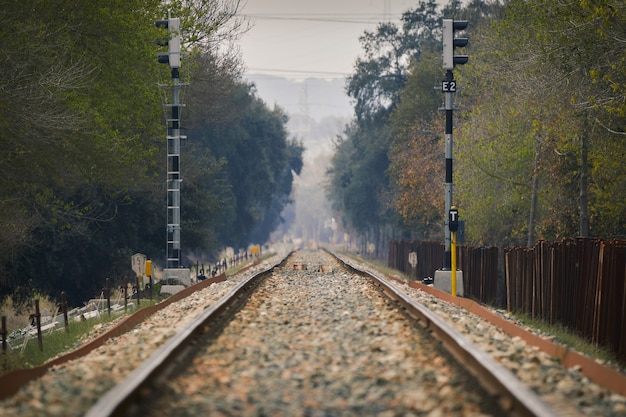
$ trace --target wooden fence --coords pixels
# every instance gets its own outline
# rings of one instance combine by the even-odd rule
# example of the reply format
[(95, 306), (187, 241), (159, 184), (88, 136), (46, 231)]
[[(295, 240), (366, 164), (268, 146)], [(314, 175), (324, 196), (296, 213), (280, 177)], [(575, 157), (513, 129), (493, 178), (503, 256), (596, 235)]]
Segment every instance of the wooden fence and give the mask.
[[(526, 314), (553, 324), (559, 323), (575, 331), (596, 345), (603, 346), (616, 353), (621, 360), (626, 362), (626, 241), (620, 240), (607, 241), (580, 238), (551, 243), (540, 241), (534, 248), (520, 247), (507, 248), (504, 252), (504, 266), (500, 268), (498, 247), (474, 248), (463, 246), (457, 248), (458, 269), (463, 270), (464, 292), (465, 296), (487, 304), (505, 307), (509, 311)], [(401, 241), (390, 241), (388, 266), (403, 272), (412, 279), (421, 280), (426, 277), (434, 277), (434, 271), (442, 267), (444, 252), (443, 244), (435, 242)], [(496, 303), (498, 293), (504, 295), (503, 304)], [(410, 253), (417, 262), (414, 267), (410, 262)], [(506, 278), (498, 280), (499, 271)]]

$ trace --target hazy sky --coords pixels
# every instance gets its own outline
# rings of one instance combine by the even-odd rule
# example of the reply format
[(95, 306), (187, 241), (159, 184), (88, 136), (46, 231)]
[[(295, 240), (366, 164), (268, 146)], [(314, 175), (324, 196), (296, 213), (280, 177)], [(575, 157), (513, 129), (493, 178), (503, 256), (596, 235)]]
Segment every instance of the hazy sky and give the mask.
[(277, 75), (298, 79), (310, 77), (329, 78), (342, 78), (351, 73), (357, 57), (361, 52), (358, 38), (366, 29), (374, 30), (379, 21), (397, 21), (403, 12), (416, 6), (417, 0), (246, 0), (240, 14), (248, 16), (252, 27), (239, 41), (244, 62), (248, 73)]

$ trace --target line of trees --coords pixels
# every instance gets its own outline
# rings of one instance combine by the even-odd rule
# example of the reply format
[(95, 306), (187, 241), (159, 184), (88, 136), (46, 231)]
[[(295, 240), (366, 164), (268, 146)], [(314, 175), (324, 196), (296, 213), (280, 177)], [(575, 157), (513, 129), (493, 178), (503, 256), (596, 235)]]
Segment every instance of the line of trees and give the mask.
[(365, 241), (381, 244), (389, 237), (444, 240), (444, 133), (443, 94), (435, 89), (445, 76), (442, 66), (441, 24), (443, 17), (469, 21), (469, 63), (454, 70), (460, 90), (456, 94), (454, 145), (454, 202), (466, 224), (466, 238), (470, 243), (502, 246), (531, 245), (538, 239), (551, 240), (574, 236), (596, 236), (606, 238), (625, 238), (626, 230), (626, 5), (616, 0), (596, 2), (557, 2), (546, 0), (471, 1), (465, 4), (455, 0), (440, 8), (434, 0), (426, 0), (403, 14), (400, 24), (380, 23), (376, 30), (362, 35), (363, 56), (357, 61), (345, 89), (355, 102), (355, 120), (337, 140), (336, 152), (329, 171), (327, 193), (345, 228)]
[(185, 89), (182, 122), (188, 137), (182, 148), (182, 248), (186, 255), (208, 260), (225, 244), (244, 249), (248, 243), (263, 243), (280, 220), (280, 213), (291, 191), (292, 175), (301, 169), (303, 147), (298, 141), (288, 138), (285, 128), (286, 117), (280, 108), (269, 109), (257, 96), (253, 86), (241, 81), (241, 64), (231, 45), (248, 24), (237, 16), (240, 0), (162, 2), (157, 0), (35, 0), (27, 2), (0, 0), (0, 69), (4, 75), (0, 80), (0, 264), (0, 300), (11, 294), (16, 302), (28, 300), (34, 291), (55, 296), (63, 289), (75, 305), (99, 293), (106, 277), (119, 284), (130, 276), (130, 255), (142, 251), (158, 265), (165, 255), (166, 192), (165, 179), (166, 151), (163, 91), (158, 85), (170, 81), (169, 67), (156, 63), (157, 39), (164, 36), (153, 22), (170, 15), (180, 17), (186, 52), (181, 75), (190, 85)]

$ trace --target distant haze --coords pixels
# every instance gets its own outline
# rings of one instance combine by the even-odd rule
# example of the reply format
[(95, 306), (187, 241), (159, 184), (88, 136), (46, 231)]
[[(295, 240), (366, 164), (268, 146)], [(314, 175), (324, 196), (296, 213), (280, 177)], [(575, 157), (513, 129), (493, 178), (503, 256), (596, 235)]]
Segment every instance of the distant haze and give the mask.
[(277, 105), (284, 109), (289, 115), (299, 114), (319, 121), (328, 116), (335, 116), (345, 118), (351, 118), (353, 114), (353, 108), (348, 97), (345, 93), (345, 79), (337, 78), (329, 80), (318, 78), (308, 78), (302, 81), (298, 81), (276, 76), (261, 74), (247, 74), (243, 77), (256, 85), (259, 96), (271, 107)]
[(282, 215), (286, 222), (273, 236), (274, 242), (286, 239), (309, 241), (327, 241), (331, 239), (327, 225), (333, 222), (330, 203), (326, 201), (324, 186), (326, 179), (325, 173), (330, 166), (329, 162), (334, 152), (333, 140), (342, 133), (346, 124), (350, 122), (354, 110), (344, 90), (345, 79), (328, 80), (311, 78), (299, 81), (273, 76), (264, 75), (258, 76), (251, 75), (245, 77), (249, 82), (253, 82), (256, 86), (259, 97), (271, 108), (278, 104), (289, 116), (287, 127), (289, 137), (301, 140), (305, 147), (303, 171), (295, 178), (292, 196), (294, 203), (286, 208)]

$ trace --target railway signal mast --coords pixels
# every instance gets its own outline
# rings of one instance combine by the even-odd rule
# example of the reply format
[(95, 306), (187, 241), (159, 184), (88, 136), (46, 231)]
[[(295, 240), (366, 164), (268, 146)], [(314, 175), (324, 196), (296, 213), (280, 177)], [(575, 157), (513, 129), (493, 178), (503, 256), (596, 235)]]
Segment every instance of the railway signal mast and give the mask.
[[(456, 65), (462, 65), (468, 62), (468, 55), (455, 55), (455, 47), (465, 47), (468, 43), (468, 37), (455, 37), (455, 32), (466, 30), (469, 21), (464, 21), (449, 19), (443, 19), (443, 66), (446, 72), (445, 78), (442, 83), (442, 91), (445, 95), (445, 112), (446, 116), (445, 127), (445, 140), (446, 144), (445, 157), (445, 242), (444, 265), (442, 270), (435, 273), (434, 285), (439, 288), (438, 281), (443, 283), (441, 288), (447, 290), (452, 293), (456, 293), (456, 284), (453, 290), (450, 276), (457, 273), (451, 274), (451, 235), (449, 214), (453, 206), (453, 121), (454, 95), (457, 90), (457, 84), (452, 71)], [(462, 274), (461, 276), (461, 291), (462, 289)]]
[(186, 284), (189, 279), (189, 271), (181, 269), (181, 223), (180, 206), (181, 198), (180, 147), (181, 139), (187, 139), (181, 135), (180, 124), (180, 109), (185, 105), (180, 102), (181, 88), (187, 85), (180, 82), (181, 52), (181, 42), (180, 19), (170, 17), (166, 20), (159, 20), (155, 22), (156, 27), (168, 30), (168, 37), (159, 43), (162, 47), (167, 45), (168, 51), (157, 54), (157, 62), (167, 64), (171, 67), (171, 83), (160, 86), (171, 89), (171, 99), (169, 103), (166, 96), (164, 104), (166, 109), (167, 171), (167, 232), (165, 279), (173, 279)]

